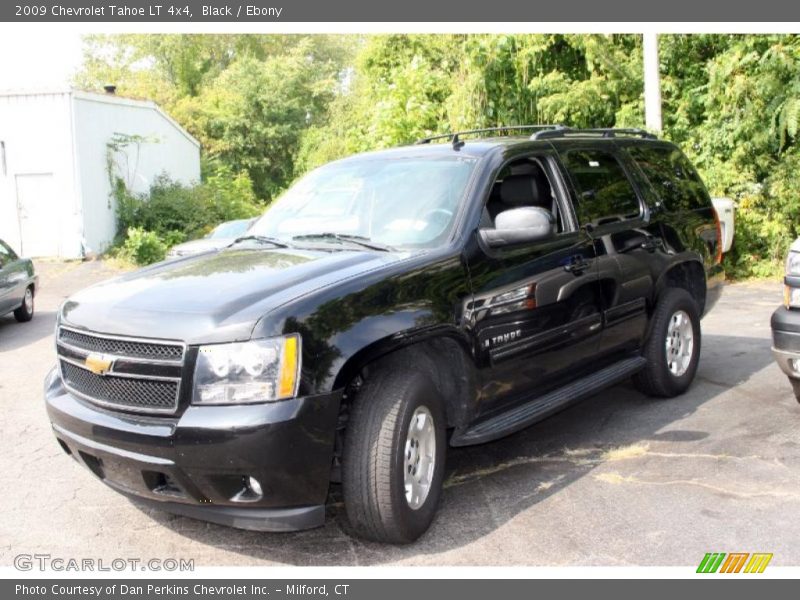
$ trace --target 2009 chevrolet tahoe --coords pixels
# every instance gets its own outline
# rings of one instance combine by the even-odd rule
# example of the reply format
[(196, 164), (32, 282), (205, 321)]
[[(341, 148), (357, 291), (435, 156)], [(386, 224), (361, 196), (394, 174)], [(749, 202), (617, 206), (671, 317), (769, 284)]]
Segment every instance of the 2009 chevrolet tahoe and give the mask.
[(639, 390), (651, 396), (670, 397), (684, 393), (696, 375), (701, 343), (700, 317), (716, 303), (723, 281), (719, 224), (703, 182), (678, 148), (639, 130), (576, 130), (557, 125), (463, 132), (425, 139), (416, 145), (350, 157), (319, 168), (298, 181), (240, 238), (228, 247), (156, 265), (92, 287), (70, 297), (59, 311), (56, 335), (58, 363), (45, 382), (46, 405), (61, 448), (107, 484), (126, 495), (176, 513), (247, 529), (291, 530), (321, 525), (330, 482), (341, 483), (346, 512), (355, 532), (369, 539), (399, 543), (413, 541), (430, 527), (440, 498), (447, 447), (485, 443), (513, 433), (630, 376)]

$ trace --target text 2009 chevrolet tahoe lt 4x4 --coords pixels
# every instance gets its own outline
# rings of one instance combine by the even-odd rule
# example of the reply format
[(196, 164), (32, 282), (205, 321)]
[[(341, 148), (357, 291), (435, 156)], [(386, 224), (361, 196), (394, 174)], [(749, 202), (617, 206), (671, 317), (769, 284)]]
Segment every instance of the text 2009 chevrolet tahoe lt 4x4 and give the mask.
[(225, 249), (156, 265), (86, 289), (64, 302), (56, 325), (58, 364), (46, 379), (46, 404), (55, 434), (64, 450), (115, 490), (168, 511), (247, 529), (290, 530), (321, 525), (330, 482), (340, 482), (347, 514), (355, 532), (370, 539), (400, 543), (417, 539), (432, 523), (441, 492), (447, 447), (484, 443), (513, 433), (630, 375), (641, 392), (667, 398), (685, 392), (695, 376), (700, 350), (700, 317), (717, 301), (723, 279), (719, 225), (703, 182), (678, 148), (638, 130), (580, 130), (547, 126), (495, 132), (474, 131), (423, 140), (417, 145), (351, 157), (312, 171), (275, 202), (248, 233)]

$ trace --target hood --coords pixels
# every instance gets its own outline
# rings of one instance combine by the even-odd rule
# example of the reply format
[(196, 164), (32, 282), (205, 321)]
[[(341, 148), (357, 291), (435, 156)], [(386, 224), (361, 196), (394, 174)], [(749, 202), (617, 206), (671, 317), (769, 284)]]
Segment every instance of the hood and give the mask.
[(61, 319), (64, 324), (100, 333), (181, 340), (189, 344), (248, 340), (256, 322), (271, 310), (315, 290), (401, 260), (404, 254), (367, 251), (323, 251), (292, 249), (230, 249), (165, 262), (95, 285), (73, 295), (63, 305)]
[(186, 256), (223, 248), (231, 244), (235, 239), (223, 238), (202, 238), (173, 246), (168, 253), (168, 257), (173, 257)]

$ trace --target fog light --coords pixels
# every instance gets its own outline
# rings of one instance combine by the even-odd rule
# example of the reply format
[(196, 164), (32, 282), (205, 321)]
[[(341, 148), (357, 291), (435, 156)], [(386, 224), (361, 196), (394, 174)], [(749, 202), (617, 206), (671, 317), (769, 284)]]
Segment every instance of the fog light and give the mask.
[(792, 369), (796, 372), (800, 373), (800, 359), (790, 359), (789, 363)]
[(245, 476), (243, 479), (243, 488), (235, 494), (231, 499), (231, 501), (238, 502), (255, 502), (260, 500), (263, 496), (262, 486), (258, 480), (251, 476)]

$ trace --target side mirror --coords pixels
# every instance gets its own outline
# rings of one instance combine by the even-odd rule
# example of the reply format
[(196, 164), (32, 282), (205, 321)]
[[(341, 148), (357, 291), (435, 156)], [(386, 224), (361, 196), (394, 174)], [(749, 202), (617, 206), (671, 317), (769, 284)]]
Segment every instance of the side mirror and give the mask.
[(501, 212), (495, 217), (495, 228), (483, 228), (478, 231), (480, 237), (485, 244), (491, 248), (495, 248), (522, 243), (528, 243), (550, 239), (555, 233), (555, 218), (551, 212), (541, 207), (520, 207)]

